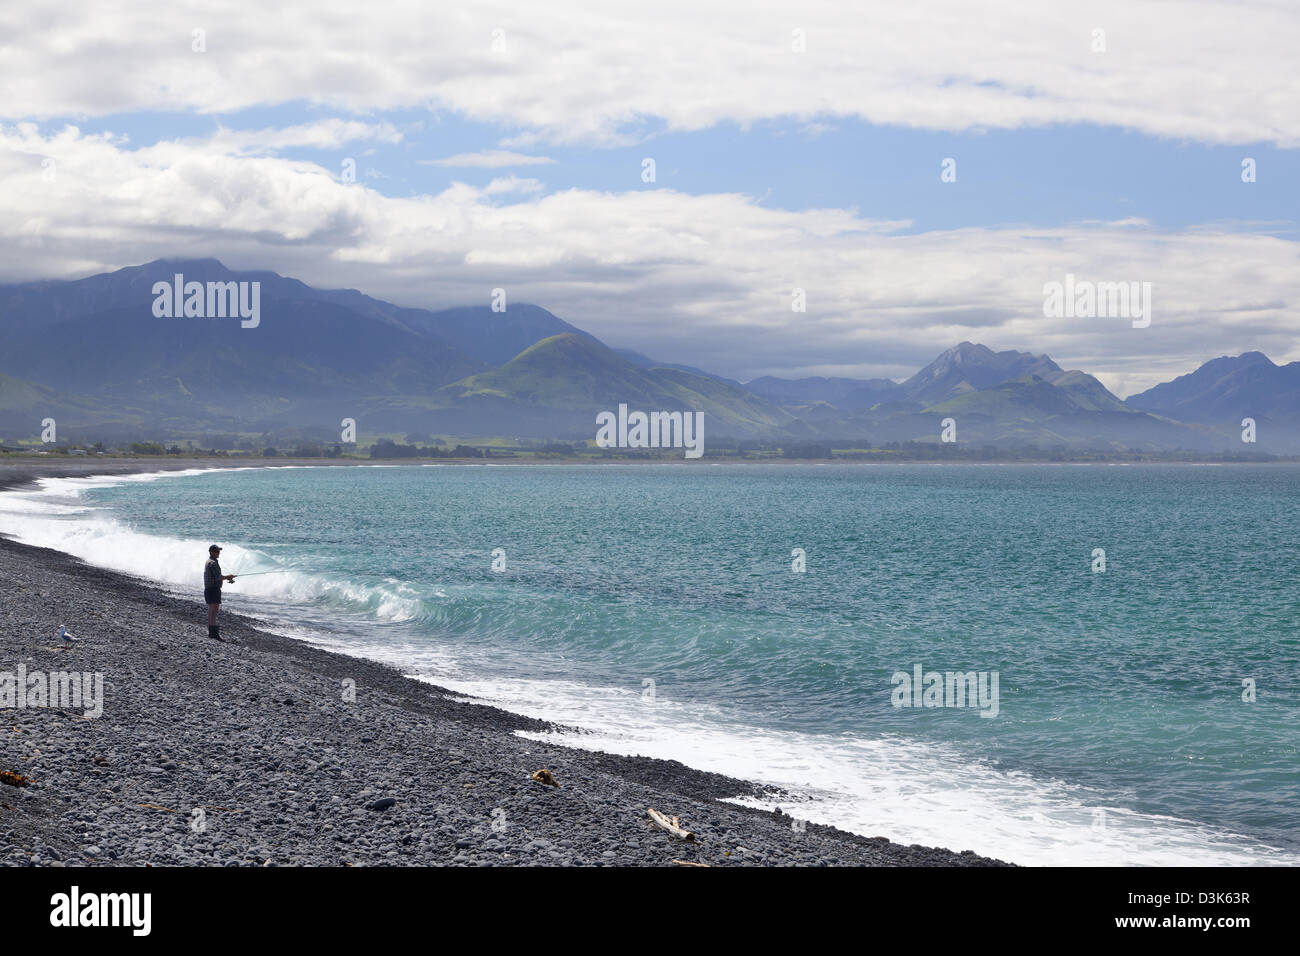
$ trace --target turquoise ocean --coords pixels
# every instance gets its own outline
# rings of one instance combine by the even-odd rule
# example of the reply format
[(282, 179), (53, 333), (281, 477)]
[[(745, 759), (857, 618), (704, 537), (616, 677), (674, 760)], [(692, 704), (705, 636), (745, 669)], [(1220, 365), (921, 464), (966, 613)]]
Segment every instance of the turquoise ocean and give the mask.
[[(422, 679), (574, 728), (552, 736), (573, 746), (662, 757), (780, 787), (784, 794), (762, 805), (872, 836), (979, 852), (1027, 864), (1291, 864), (1300, 858), (1300, 465), (727, 465), (695, 463), (631, 465), (435, 465), (253, 469), (42, 481), (40, 488), (0, 493), (0, 531), (147, 579), (195, 599), (194, 641), (205, 639), (200, 591), (207, 544), (221, 543), (227, 573), (265, 572), (226, 586), (226, 609), (262, 617), (278, 632), (346, 653), (387, 661)], [(997, 674), (996, 708), (897, 706), (895, 675), (920, 672)]]

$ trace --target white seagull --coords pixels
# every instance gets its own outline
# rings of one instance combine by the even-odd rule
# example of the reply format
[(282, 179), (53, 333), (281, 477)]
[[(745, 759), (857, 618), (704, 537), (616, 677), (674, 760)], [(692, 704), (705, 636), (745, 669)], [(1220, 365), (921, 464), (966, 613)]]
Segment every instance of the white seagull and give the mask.
[(66, 625), (60, 625), (58, 635), (61, 641), (64, 650), (68, 650), (79, 639), (75, 637), (67, 630)]

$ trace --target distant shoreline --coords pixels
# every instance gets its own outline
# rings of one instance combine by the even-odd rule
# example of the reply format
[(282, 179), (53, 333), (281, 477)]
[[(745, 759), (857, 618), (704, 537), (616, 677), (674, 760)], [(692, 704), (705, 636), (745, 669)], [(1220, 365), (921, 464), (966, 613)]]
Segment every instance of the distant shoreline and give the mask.
[(83, 458), (6, 455), (0, 455), (0, 491), (32, 483), (41, 478), (91, 478), (190, 470), (194, 469), (213, 470), (283, 466), (302, 466), (363, 465), (371, 462), (306, 459), (271, 459), (225, 460), (218, 458), (171, 458), (103, 457)]
[(9, 489), (45, 478), (86, 478), (192, 470), (231, 470), (247, 468), (307, 467), (532, 466), (663, 466), (682, 465), (701, 468), (723, 465), (757, 466), (840, 465), (863, 466), (1096, 466), (1100, 467), (1156, 465), (1171, 466), (1282, 466), (1300, 464), (1300, 457), (1265, 461), (1183, 460), (1146, 459), (1127, 461), (1065, 460), (1060, 461), (1032, 460), (959, 461), (915, 459), (892, 461), (871, 461), (844, 458), (822, 459), (623, 459), (550, 459), (497, 458), (485, 459), (341, 459), (319, 458), (171, 458), (110, 457), (76, 458), (10, 454), (0, 455), (0, 490)]

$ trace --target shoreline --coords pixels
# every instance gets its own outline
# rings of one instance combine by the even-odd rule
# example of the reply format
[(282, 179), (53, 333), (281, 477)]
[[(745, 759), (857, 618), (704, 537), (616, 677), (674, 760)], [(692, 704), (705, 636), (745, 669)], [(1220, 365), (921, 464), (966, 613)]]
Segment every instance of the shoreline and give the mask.
[(0, 491), (12, 490), (42, 478), (87, 478), (193, 470), (222, 470), (333, 467), (562, 467), (681, 466), (702, 468), (716, 466), (853, 466), (878, 467), (926, 466), (949, 467), (1130, 467), (1153, 466), (1186, 467), (1283, 467), (1300, 465), (1300, 458), (1264, 461), (1180, 460), (1096, 461), (1043, 461), (1039, 460), (967, 461), (931, 460), (869, 461), (857, 459), (644, 459), (592, 459), (588, 460), (503, 458), (497, 459), (412, 459), (236, 458), (98, 458), (90, 459), (25, 456), (0, 453)]
[[(0, 735), (0, 768), (34, 779), (29, 787), (0, 786), (0, 861), (10, 865), (672, 865), (677, 861), (715, 865), (1006, 865), (973, 853), (895, 843), (811, 823), (798, 830), (791, 816), (722, 802), (723, 797), (771, 795), (769, 788), (665, 760), (584, 750), (519, 737), (514, 731), (557, 728), (412, 678), (387, 665), (330, 651), (263, 630), (265, 623), (246, 615), (222, 613), (223, 644), (206, 639), (202, 603), (175, 598), (154, 584), (0, 536), (0, 577), (8, 582), (0, 606), (0, 671), (103, 673), (103, 714), (92, 718), (77, 710), (35, 707), (3, 710), (12, 732)], [(191, 460), (35, 461), (21, 471), (0, 460), (0, 490), (48, 477), (108, 476), (251, 464)], [(699, 842), (683, 842), (650, 824), (650, 807), (679, 818)], [(69, 651), (54, 647), (61, 622), (83, 641)], [(262, 466), (371, 464), (309, 460), (266, 461)], [(558, 790), (530, 779), (542, 766), (555, 773)]]

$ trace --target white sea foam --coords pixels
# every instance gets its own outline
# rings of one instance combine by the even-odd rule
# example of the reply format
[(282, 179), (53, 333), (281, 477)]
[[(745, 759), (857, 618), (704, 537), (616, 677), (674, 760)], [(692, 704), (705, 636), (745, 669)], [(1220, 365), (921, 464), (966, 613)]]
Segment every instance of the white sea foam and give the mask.
[(1001, 771), (948, 747), (892, 735), (872, 738), (777, 731), (745, 723), (719, 706), (675, 701), (659, 688), (652, 702), (638, 689), (603, 687), (555, 680), (483, 679), (466, 657), (423, 641), (327, 636), (301, 629), (291, 635), (328, 649), (376, 660), (470, 698), (579, 730), (520, 735), (583, 749), (677, 760), (686, 765), (780, 788), (787, 796), (773, 800), (737, 799), (737, 804), (780, 809), (796, 818), (866, 835), (978, 853), (1026, 865), (1136, 865), (1161, 866), (1296, 865), (1297, 855), (1191, 822), (1118, 808), (1100, 792), (1072, 784)]
[[(0, 493), (0, 531), (22, 543), (62, 551), (94, 565), (162, 583), (175, 590), (192, 593), (202, 584), (202, 568), (209, 542), (137, 532), (114, 517), (110, 510), (86, 506), (82, 496), (89, 489), (207, 473), (208, 468), (89, 478), (41, 478), (36, 490), (16, 490)], [(382, 621), (408, 620), (419, 612), (419, 600), (409, 586), (395, 581), (378, 587), (284, 567), (263, 551), (224, 543), (222, 555), (223, 570), (237, 575), (237, 583), (225, 585), (228, 593), (272, 602), (297, 605), (320, 600), (340, 601), (369, 611)], [(242, 579), (238, 574), (258, 574)]]
[(674, 702), (659, 690), (653, 703), (643, 699), (639, 690), (602, 688), (553, 681), (485, 680), (459, 677), (453, 672), (425, 678), (459, 692), (490, 701), (507, 710), (583, 729), (579, 733), (522, 734), (579, 748), (678, 760), (690, 766), (780, 787), (789, 797), (773, 800), (736, 800), (747, 805), (781, 808), (795, 818), (901, 842), (947, 847), (1032, 865), (1202, 865), (1297, 864), (1297, 856), (1190, 822), (1110, 806), (1103, 794), (1079, 786), (998, 770), (949, 748), (890, 735), (871, 738), (776, 731), (739, 722), (717, 707)]

